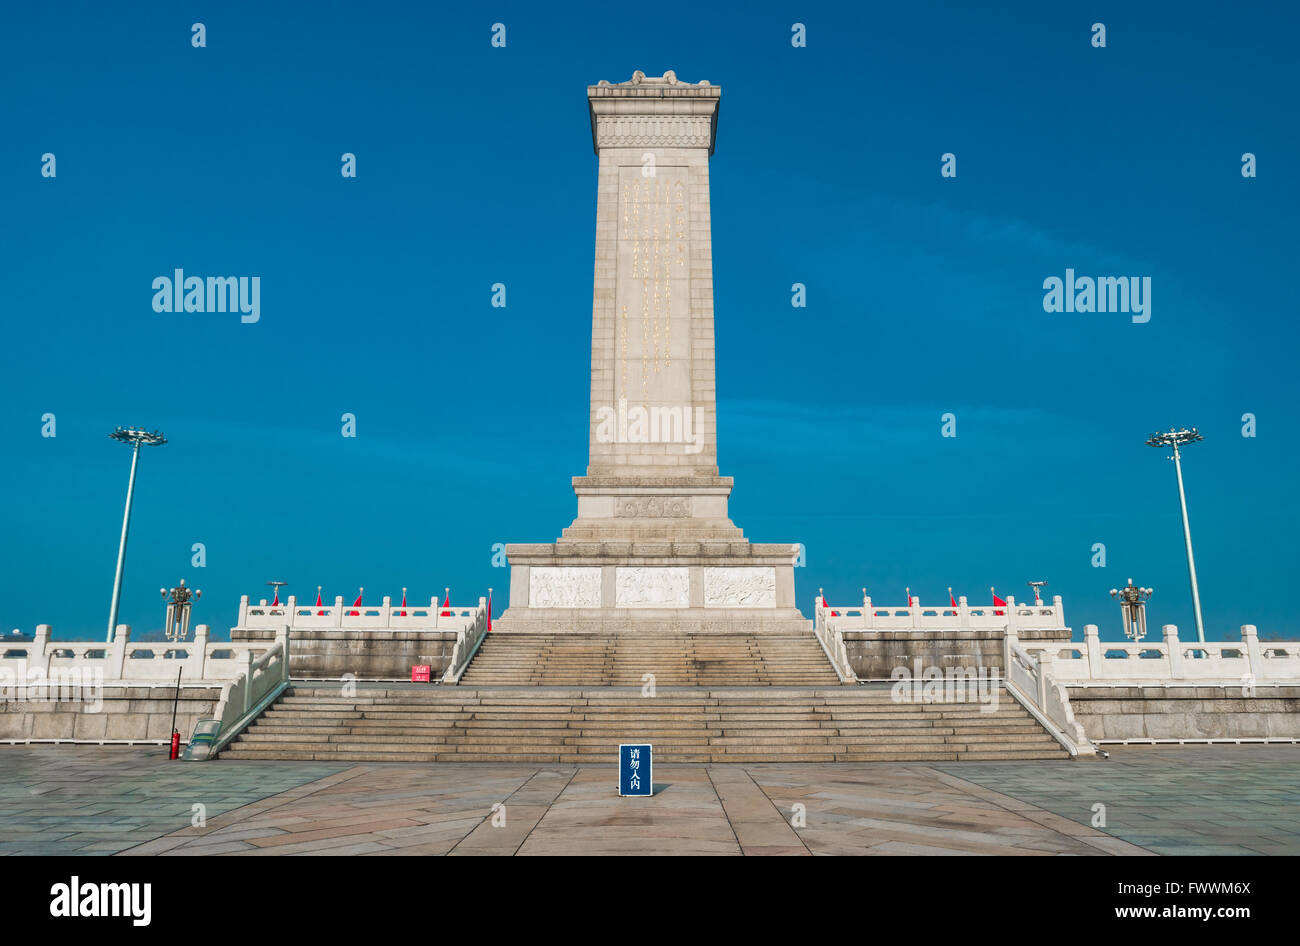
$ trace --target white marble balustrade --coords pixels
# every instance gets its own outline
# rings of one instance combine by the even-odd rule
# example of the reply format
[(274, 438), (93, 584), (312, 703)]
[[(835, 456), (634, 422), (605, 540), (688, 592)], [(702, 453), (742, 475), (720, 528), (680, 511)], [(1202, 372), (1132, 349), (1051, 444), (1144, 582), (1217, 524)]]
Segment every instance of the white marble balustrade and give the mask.
[(1057, 681), (1070, 685), (1094, 685), (1184, 682), (1239, 686), (1262, 684), (1300, 684), (1300, 642), (1271, 642), (1259, 640), (1256, 625), (1242, 625), (1240, 642), (1213, 642), (1181, 641), (1175, 624), (1162, 627), (1163, 639), (1129, 643), (1101, 642), (1097, 625), (1086, 625), (1083, 643), (1043, 645), (1037, 642), (1021, 642), (1026, 650), (1037, 657)]
[(819, 614), (824, 611), (826, 620), (838, 632), (861, 630), (872, 631), (916, 631), (957, 629), (1015, 631), (1065, 628), (1062, 598), (1054, 595), (1051, 606), (1040, 602), (1020, 604), (1009, 594), (1006, 606), (970, 606), (965, 596), (960, 597), (956, 608), (949, 606), (921, 606), (919, 597), (913, 596), (906, 606), (887, 606), (874, 604), (869, 596), (865, 596), (861, 605), (828, 605), (823, 608), (819, 598), (817, 604)]
[(264, 600), (255, 604), (249, 602), (248, 596), (241, 596), (237, 629), (276, 629), (287, 626), (291, 629), (396, 630), (435, 630), (459, 632), (474, 622), (478, 611), (483, 605), (482, 599), (477, 605), (442, 607), (435, 596), (426, 604), (393, 605), (390, 597), (384, 597), (379, 605), (346, 605), (343, 597), (336, 597), (332, 603), (318, 607), (313, 603), (301, 603), (291, 594), (283, 604), (269, 604)]
[(52, 641), (50, 624), (37, 625), (34, 640), (0, 642), (0, 678), (11, 678), (19, 682), (38, 674), (47, 677), (69, 672), (100, 674), (105, 684), (156, 683), (175, 683), (179, 675), (182, 683), (223, 682), (235, 679), (247, 666), (250, 655), (255, 658), (272, 646), (273, 642), (230, 642), (209, 640), (209, 625), (197, 625), (193, 640), (172, 643), (165, 641), (132, 642), (130, 625), (119, 624), (112, 643), (88, 641)]

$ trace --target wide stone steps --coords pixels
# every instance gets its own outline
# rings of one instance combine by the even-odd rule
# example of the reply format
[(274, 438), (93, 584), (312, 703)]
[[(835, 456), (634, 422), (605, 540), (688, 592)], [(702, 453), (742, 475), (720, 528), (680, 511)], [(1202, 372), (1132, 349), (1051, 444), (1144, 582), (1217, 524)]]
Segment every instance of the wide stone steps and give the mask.
[(603, 721), (621, 725), (632, 722), (642, 725), (679, 723), (704, 724), (723, 721), (752, 724), (834, 723), (841, 726), (901, 728), (936, 725), (940, 722), (972, 726), (999, 725), (1023, 719), (1017, 714), (999, 712), (977, 717), (960, 714), (844, 714), (792, 711), (786, 712), (654, 712), (639, 714), (628, 712), (607, 713), (598, 711), (565, 713), (533, 712), (521, 721), (519, 713), (499, 712), (458, 711), (446, 713), (407, 713), (398, 710), (312, 713), (308, 711), (272, 711), (262, 715), (261, 725), (316, 723), (322, 725), (388, 725), (395, 721), (407, 726), (434, 726), (470, 720), (482, 725), (494, 724), (546, 726), (573, 722), (593, 724)]
[(619, 742), (648, 742), (655, 746), (657, 760), (665, 762), (719, 762), (952, 761), (964, 759), (1065, 758), (1057, 742), (1002, 689), (995, 704), (894, 702), (888, 688), (847, 687), (807, 688), (773, 687), (657, 690), (654, 697), (642, 697), (640, 689), (580, 688), (372, 687), (345, 696), (339, 687), (296, 685), (222, 753), (228, 758), (357, 761), (612, 763)]
[(837, 686), (839, 679), (812, 632), (799, 632), (615, 635), (574, 632), (549, 634), (517, 631), (492, 633), (484, 641), (461, 680), (462, 685), (493, 686), (640, 686), (651, 673), (658, 687), (779, 686)]
[(896, 736), (900, 738), (922, 738), (934, 734), (953, 734), (979, 736), (991, 734), (1042, 734), (1041, 728), (1035, 732), (1036, 723), (1010, 723), (1000, 726), (939, 725), (920, 727), (861, 727), (840, 725), (830, 721), (823, 724), (763, 721), (759, 723), (720, 720), (707, 724), (646, 722), (639, 724), (627, 722), (577, 720), (570, 723), (554, 722), (544, 725), (524, 726), (496, 721), (461, 720), (435, 726), (411, 727), (403, 725), (320, 726), (295, 723), (260, 723), (252, 733), (321, 734), (369, 734), (386, 735), (397, 732), (410, 741), (454, 734), (494, 735), (505, 734), (521, 738), (635, 732), (669, 735), (675, 733), (714, 735), (729, 733), (744, 733), (777, 737), (822, 734), (841, 734), (859, 736)]
[[(417, 749), (438, 745), (496, 745), (508, 747), (504, 751), (529, 751), (529, 747), (543, 745), (589, 746), (608, 751), (611, 737), (652, 740), (660, 746), (771, 745), (798, 752), (799, 746), (789, 742), (798, 739), (799, 745), (830, 743), (846, 745), (857, 734), (844, 734), (831, 729), (797, 733), (785, 732), (743, 731), (744, 735), (728, 735), (729, 729), (715, 734), (683, 731), (661, 732), (640, 730), (618, 731), (597, 735), (578, 730), (550, 733), (531, 732), (526, 735), (503, 733), (496, 735), (461, 730), (457, 732), (402, 737), (391, 733), (375, 734), (338, 733), (311, 735), (300, 733), (249, 733), (246, 741), (250, 746), (265, 743), (315, 745), (322, 742), (346, 746), (406, 746)], [(1037, 733), (997, 733), (995, 743), (981, 733), (873, 734), (872, 745), (946, 745), (959, 743), (1052, 745), (1055, 741), (1041, 731)]]
[[(1060, 759), (1064, 753), (1049, 754), (1044, 750), (977, 750), (959, 751), (955, 746), (932, 752), (910, 749), (906, 751), (816, 751), (816, 747), (808, 747), (792, 757), (762, 751), (749, 753), (718, 751), (655, 753), (659, 763), (754, 763), (915, 762), (988, 761)], [(324, 759), (343, 762), (564, 764), (614, 763), (614, 752), (609, 751), (596, 756), (565, 752), (530, 753), (524, 757), (492, 752), (413, 752), (339, 751), (322, 754), (317, 746), (308, 749), (290, 750), (281, 748), (228, 750), (222, 754), (233, 758), (293, 761), (312, 761)]]

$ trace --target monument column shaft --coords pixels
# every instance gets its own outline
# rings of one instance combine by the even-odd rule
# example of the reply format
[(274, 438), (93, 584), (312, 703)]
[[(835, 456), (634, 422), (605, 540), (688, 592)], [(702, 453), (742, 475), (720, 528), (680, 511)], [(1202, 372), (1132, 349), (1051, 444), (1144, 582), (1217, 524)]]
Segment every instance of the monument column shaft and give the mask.
[(682, 83), (671, 71), (656, 79), (637, 71), (630, 82), (587, 87), (592, 138), (598, 161), (592, 322), (589, 454), (586, 475), (573, 477), (578, 516), (554, 543), (507, 545), (511, 576), (510, 606), (497, 628), (740, 629), (805, 630), (807, 623), (794, 606), (793, 545), (751, 543), (727, 516), (732, 479), (719, 475), (718, 462), (709, 162), (715, 139), (720, 89), (707, 82)]
[(707, 147), (640, 147), (599, 147), (597, 222), (593, 303), (589, 475), (717, 475), (716, 404), (712, 271)]

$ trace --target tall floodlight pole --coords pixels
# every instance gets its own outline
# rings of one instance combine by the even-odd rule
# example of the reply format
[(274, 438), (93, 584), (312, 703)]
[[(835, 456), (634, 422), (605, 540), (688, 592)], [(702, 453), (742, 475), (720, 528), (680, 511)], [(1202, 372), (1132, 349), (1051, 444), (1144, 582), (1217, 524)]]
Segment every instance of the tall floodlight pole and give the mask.
[(114, 440), (132, 445), (133, 452), (121, 535), (106, 640), (112, 643), (117, 622), (130, 517), (132, 508), (134, 488), (140, 447), (165, 444), (166, 440), (160, 431), (148, 432), (139, 428), (119, 427), (108, 436)]
[(1156, 432), (1145, 442), (1151, 446), (1161, 448), (1172, 446), (1178, 487), (1194, 611), (1195, 620), (1199, 642), (1204, 643), (1205, 637), (1199, 593), (1183, 480), (1181, 472), (1180, 445), (1200, 441), (1204, 439), (1195, 428), (1189, 429), (1171, 429), (1167, 432)]

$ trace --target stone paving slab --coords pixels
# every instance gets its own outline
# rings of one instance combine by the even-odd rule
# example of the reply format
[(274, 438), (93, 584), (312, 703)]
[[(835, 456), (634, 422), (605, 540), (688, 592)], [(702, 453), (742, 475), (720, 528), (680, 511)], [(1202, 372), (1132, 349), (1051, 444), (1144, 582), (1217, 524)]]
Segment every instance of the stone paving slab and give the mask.
[[(209, 763), (168, 762), (163, 748), (36, 746), (0, 748), (0, 855), (49, 854), (206, 856), (357, 855), (837, 855), (971, 855), (1300, 854), (1299, 749), (1262, 746), (1147, 748), (1114, 751), (1109, 761), (807, 764), (665, 764), (656, 766), (654, 797), (618, 798), (614, 765), (574, 765), (264, 762), (221, 760)], [(206, 825), (190, 825), (194, 804), (206, 806)], [(1105, 804), (1106, 824), (1092, 825), (1096, 803)]]
[(933, 767), (972, 786), (994, 791), (1020, 804), (1032, 805), (1057, 817), (1051, 824), (1092, 823), (1095, 805), (1104, 805), (1105, 834), (1159, 854), (1300, 855), (1300, 808), (1295, 801), (1300, 775), (1300, 746), (1229, 745), (1108, 748), (1110, 760), (1086, 763), (1038, 763), (1026, 766), (990, 763), (937, 764)]
[(196, 805), (203, 805), (209, 825), (221, 824), (223, 814), (333, 775), (348, 767), (334, 763), (188, 763), (168, 761), (166, 747), (32, 745), (0, 747), (0, 853), (54, 855), (114, 853), (149, 842), (190, 823)]

